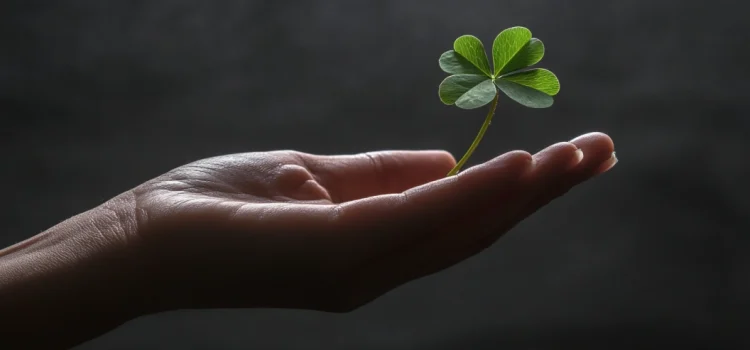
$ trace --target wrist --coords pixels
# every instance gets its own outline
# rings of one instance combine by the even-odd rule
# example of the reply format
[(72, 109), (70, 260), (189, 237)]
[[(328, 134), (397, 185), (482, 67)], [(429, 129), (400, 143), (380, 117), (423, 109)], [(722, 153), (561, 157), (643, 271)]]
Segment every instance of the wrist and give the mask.
[(145, 313), (142, 302), (145, 298), (145, 290), (139, 286), (137, 235), (133, 230), (135, 226), (135, 207), (128, 204), (128, 195), (123, 195), (98, 207), (73, 217), (32, 238), (0, 251), (0, 327), (17, 336), (0, 338), (0, 343), (22, 340), (25, 346), (32, 346), (34, 341), (45, 342), (37, 345), (71, 346), (99, 335)]

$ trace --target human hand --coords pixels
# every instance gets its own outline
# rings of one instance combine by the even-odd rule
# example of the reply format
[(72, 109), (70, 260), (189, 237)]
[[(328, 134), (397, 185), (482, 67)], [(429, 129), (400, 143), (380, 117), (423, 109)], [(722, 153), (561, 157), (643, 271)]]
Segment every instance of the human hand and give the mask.
[(0, 328), (17, 336), (0, 338), (0, 347), (57, 348), (75, 345), (105, 332), (137, 316), (173, 309), (259, 307), (297, 308), (342, 312), (357, 308), (401, 284), (439, 271), (482, 251), (520, 221), (577, 184), (609, 169), (615, 163), (611, 138), (598, 132), (551, 146), (533, 156), (523, 151), (510, 152), (454, 176), (444, 177), (456, 162), (448, 153), (435, 151), (405, 152), (384, 152), (347, 156), (320, 156), (288, 151), (229, 155), (199, 161), (173, 170), (84, 213), (72, 217), (38, 235), (0, 251)]
[(404, 283), (439, 271), (482, 251), (519, 222), (564, 192), (614, 165), (612, 140), (605, 135), (593, 132), (567, 143), (555, 144), (533, 156), (523, 151), (510, 152), (451, 177), (444, 177), (456, 162), (448, 153), (436, 151), (383, 152), (346, 156), (320, 156), (288, 151), (228, 155), (198, 161), (173, 170), (124, 194), (134, 209), (129, 234), (139, 257), (143, 283), (149, 292), (150, 311), (190, 308), (274, 307), (342, 312), (352, 310)]

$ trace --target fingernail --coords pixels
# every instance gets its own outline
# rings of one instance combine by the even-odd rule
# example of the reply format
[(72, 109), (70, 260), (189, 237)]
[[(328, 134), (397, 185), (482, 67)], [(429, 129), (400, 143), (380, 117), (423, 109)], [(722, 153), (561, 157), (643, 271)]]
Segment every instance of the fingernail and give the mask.
[(616, 152), (612, 152), (611, 157), (601, 165), (599, 169), (596, 173), (601, 174), (608, 171), (612, 168), (618, 163), (618, 159), (616, 156)]
[(583, 152), (580, 148), (575, 151), (575, 153), (573, 163), (572, 167), (573, 166), (577, 165), (583, 160), (584, 156)]

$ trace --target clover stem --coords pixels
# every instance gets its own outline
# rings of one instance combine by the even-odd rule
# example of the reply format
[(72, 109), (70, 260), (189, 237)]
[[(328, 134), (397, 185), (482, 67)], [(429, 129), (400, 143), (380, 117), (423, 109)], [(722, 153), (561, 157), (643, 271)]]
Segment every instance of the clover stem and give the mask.
[(499, 97), (499, 92), (497, 92), (491, 104), (490, 109), (478, 133), (473, 142), (463, 157), (459, 161), (456, 165), (447, 175), (448, 176), (456, 175), (460, 171), (462, 167), (468, 160), (471, 156), (481, 141), (486, 131), (491, 123), (493, 117), (496, 109)]

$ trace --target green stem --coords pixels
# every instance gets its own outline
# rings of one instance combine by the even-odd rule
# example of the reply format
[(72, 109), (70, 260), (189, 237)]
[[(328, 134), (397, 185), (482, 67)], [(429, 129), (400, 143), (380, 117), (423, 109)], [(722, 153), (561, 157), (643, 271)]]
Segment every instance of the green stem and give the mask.
[(462, 167), (468, 160), (471, 156), (479, 144), (489, 126), (490, 125), (496, 109), (499, 97), (499, 91), (495, 96), (490, 107), (490, 109), (478, 133), (473, 142), (465, 154), (451, 171), (446, 175), (449, 176), (456, 175), (460, 171)]

